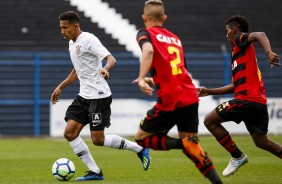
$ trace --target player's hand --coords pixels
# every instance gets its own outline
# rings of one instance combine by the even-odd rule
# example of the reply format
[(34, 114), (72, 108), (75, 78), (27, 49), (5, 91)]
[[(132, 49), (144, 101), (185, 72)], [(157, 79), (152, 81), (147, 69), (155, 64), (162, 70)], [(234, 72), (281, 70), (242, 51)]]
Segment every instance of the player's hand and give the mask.
[(269, 51), (268, 53), (267, 51), (267, 56), (269, 60), (269, 62), (271, 66), (271, 68), (274, 66), (281, 66), (280, 62), (279, 64), (280, 60), (279, 55), (278, 55), (275, 53), (271, 51)]
[(133, 80), (133, 82), (131, 83), (135, 84), (137, 83), (141, 91), (142, 92), (147, 95), (152, 96), (154, 89), (150, 87), (150, 85), (146, 81), (145, 79), (139, 79), (140, 78)]
[[(152, 78), (150, 77), (145, 77), (144, 81), (149, 85), (152, 86), (154, 86), (154, 82)], [(134, 84), (138, 84), (138, 78), (134, 80), (131, 82)]]
[(201, 97), (208, 96), (209, 94), (207, 90), (207, 88), (201, 87), (197, 88), (196, 89), (199, 97)]
[(59, 98), (58, 98), (62, 90), (58, 87), (53, 91), (53, 93), (51, 95), (51, 99), (50, 99), (53, 105), (57, 103), (59, 100)]
[(104, 78), (105, 79), (107, 79), (105, 80), (109, 79), (110, 75), (109, 77), (109, 71), (103, 68), (104, 69), (102, 69), (99, 71), (100, 73)]

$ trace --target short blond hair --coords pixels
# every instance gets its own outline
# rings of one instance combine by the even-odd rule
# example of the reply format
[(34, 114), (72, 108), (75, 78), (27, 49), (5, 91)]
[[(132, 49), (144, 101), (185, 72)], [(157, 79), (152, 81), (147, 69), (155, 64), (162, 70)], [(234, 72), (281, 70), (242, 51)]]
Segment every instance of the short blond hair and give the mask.
[(163, 2), (160, 0), (148, 0), (144, 3), (147, 4), (162, 4), (163, 6)]
[(164, 4), (161, 0), (147, 0), (144, 5), (144, 16), (145, 14), (148, 18), (149, 19), (155, 21), (161, 21), (164, 15), (165, 15)]

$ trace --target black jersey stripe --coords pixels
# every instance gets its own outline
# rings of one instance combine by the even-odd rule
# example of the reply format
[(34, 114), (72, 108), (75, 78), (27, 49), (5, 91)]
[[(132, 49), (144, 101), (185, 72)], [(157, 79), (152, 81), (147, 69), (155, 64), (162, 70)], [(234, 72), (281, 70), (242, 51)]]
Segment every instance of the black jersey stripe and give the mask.
[(162, 99), (159, 97), (157, 97), (157, 103), (162, 104)]
[(245, 55), (246, 51), (246, 49), (243, 49), (237, 52), (237, 53), (232, 56), (232, 63), (239, 58)]
[(153, 77), (157, 75), (156, 69), (154, 68), (153, 67), (150, 71), (151, 78), (152, 77)]
[(160, 83), (159, 83), (155, 85), (156, 90), (158, 91), (160, 88)]
[(246, 69), (246, 63), (243, 63), (237, 66), (237, 67), (232, 70), (232, 74), (233, 76), (237, 73)]
[(241, 77), (243, 78), (238, 78), (240, 79), (236, 80), (234, 84), (235, 86), (236, 87), (241, 84), (247, 83), (246, 82), (246, 77)]
[(246, 96), (247, 94), (247, 90), (244, 90), (240, 91), (234, 95), (239, 95), (240, 94)]

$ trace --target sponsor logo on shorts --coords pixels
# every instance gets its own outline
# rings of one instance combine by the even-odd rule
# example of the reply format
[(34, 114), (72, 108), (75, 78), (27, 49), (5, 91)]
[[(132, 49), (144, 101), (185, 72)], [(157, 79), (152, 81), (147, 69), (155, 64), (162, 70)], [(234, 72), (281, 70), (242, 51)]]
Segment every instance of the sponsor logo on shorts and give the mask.
[(230, 107), (230, 106), (229, 102), (224, 102), (218, 106), (218, 108), (219, 112), (226, 108)]
[(144, 121), (144, 120), (143, 118), (140, 122), (140, 125), (143, 125)]
[(102, 122), (102, 118), (101, 113), (93, 113), (92, 116), (92, 122), (93, 126), (97, 126), (98, 125)]

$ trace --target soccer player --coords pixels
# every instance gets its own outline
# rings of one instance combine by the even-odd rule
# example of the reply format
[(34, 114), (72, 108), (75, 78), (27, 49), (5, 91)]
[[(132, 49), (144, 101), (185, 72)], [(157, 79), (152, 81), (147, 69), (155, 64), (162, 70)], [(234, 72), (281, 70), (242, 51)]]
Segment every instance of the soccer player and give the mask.
[(217, 140), (231, 155), (231, 159), (228, 165), (223, 172), (224, 177), (235, 173), (241, 166), (248, 162), (248, 157), (236, 145), (228, 132), (221, 124), (222, 123), (228, 121), (233, 121), (238, 124), (242, 121), (244, 122), (256, 146), (273, 154), (282, 159), (282, 146), (269, 140), (267, 136), (269, 118), (268, 115), (266, 94), (260, 71), (257, 64), (257, 60), (255, 50), (252, 42), (258, 41), (263, 48), (271, 66), (280, 66), (279, 57), (276, 53), (272, 52), (270, 44), (268, 39), (264, 32), (256, 32), (248, 33), (249, 29), (249, 22), (244, 16), (236, 15), (229, 18), (226, 23), (227, 39), (233, 46), (231, 62), (232, 66), (232, 81), (229, 85), (219, 88), (214, 88), (210, 89), (204, 88), (197, 88), (199, 97), (210, 95), (215, 95), (233, 93), (235, 94), (235, 98), (220, 104), (205, 117), (204, 124)]
[[(118, 149), (126, 149), (136, 152), (141, 160), (144, 170), (148, 170), (150, 163), (149, 149), (144, 149), (136, 143), (125, 139), (117, 135), (104, 135), (104, 129), (110, 126), (110, 120), (111, 110), (110, 106), (112, 101), (111, 91), (105, 79), (109, 79), (109, 70), (115, 65), (116, 61), (109, 51), (104, 47), (96, 36), (87, 32), (82, 32), (79, 25), (80, 16), (76, 12), (68, 11), (63, 13), (59, 16), (61, 33), (64, 39), (69, 39), (69, 47), (70, 57), (74, 67), (66, 79), (59, 84), (51, 95), (51, 100), (54, 105), (58, 101), (58, 97), (64, 88), (68, 86), (78, 79), (80, 82), (80, 89), (79, 93), (68, 108), (66, 114), (65, 119), (67, 122), (64, 133), (64, 137), (67, 139), (74, 151), (84, 164), (88, 166), (89, 170), (85, 176), (77, 178), (77, 180), (103, 180), (104, 178), (101, 170), (97, 165), (92, 157), (86, 144), (80, 136), (80, 133), (86, 124), (90, 125), (91, 138), (94, 145), (101, 146), (110, 147)], [(106, 60), (106, 65), (102, 68), (102, 60)]]
[[(222, 183), (215, 169), (211, 160), (199, 144), (199, 140), (197, 135), (198, 129), (198, 98), (196, 89), (186, 68), (182, 44), (179, 38), (174, 34), (162, 26), (167, 18), (164, 11), (164, 5), (162, 1), (158, 0), (150, 0), (145, 2), (144, 9), (144, 13), (142, 17), (146, 28), (139, 31), (137, 35), (137, 40), (141, 48), (142, 52), (139, 75), (139, 77), (132, 82), (137, 83), (141, 91), (148, 95), (152, 95), (153, 91), (152, 84), (157, 88), (157, 101), (153, 108), (148, 111), (144, 119), (141, 121), (140, 126), (135, 136), (136, 142), (143, 147), (159, 150), (181, 149), (186, 156), (194, 162), (198, 170), (213, 183)], [(169, 137), (167, 134), (174, 125), (177, 125), (179, 138)], [(149, 71), (152, 77), (146, 77)]]

